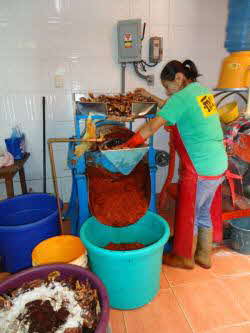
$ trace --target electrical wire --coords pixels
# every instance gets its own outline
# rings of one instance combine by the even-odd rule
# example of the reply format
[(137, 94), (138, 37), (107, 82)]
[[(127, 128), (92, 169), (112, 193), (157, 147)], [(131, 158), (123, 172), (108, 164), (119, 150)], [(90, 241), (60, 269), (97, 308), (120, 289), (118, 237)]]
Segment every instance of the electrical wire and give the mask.
[(142, 61), (139, 62), (139, 63), (141, 67), (141, 70), (145, 72), (146, 72), (146, 68)]
[(138, 66), (138, 64), (141, 62), (133, 62), (134, 67), (135, 71), (139, 77), (143, 79), (148, 80), (148, 76), (141, 73), (140, 72)]
[(149, 67), (155, 67), (157, 64), (158, 66), (158, 62), (154, 63), (155, 64), (150, 64), (146, 62), (143, 60), (140, 61), (145, 65)]

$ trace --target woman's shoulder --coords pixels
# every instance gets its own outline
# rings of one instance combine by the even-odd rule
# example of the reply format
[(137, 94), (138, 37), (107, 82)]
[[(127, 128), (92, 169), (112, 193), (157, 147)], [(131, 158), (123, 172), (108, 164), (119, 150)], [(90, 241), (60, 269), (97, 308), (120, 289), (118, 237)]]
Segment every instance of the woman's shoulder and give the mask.
[(199, 95), (212, 94), (212, 91), (207, 87), (198, 82), (195, 82), (191, 83), (181, 91), (178, 93), (183, 93), (179, 95), (180, 97), (186, 95), (187, 97), (187, 95), (191, 96), (194, 95), (198, 96)]

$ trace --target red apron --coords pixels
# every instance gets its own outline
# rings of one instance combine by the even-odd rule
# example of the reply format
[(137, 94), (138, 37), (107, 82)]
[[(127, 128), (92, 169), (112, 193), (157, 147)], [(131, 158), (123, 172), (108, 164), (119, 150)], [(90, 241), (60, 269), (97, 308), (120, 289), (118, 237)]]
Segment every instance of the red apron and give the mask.
[[(192, 248), (194, 232), (194, 225), (196, 206), (196, 199), (197, 181), (201, 176), (198, 175), (188, 154), (180, 136), (179, 132), (176, 126), (172, 126), (173, 132), (174, 146), (181, 160), (181, 165), (180, 178), (178, 184), (178, 197), (175, 216), (174, 236), (173, 253), (176, 255), (188, 258), (192, 258)], [(215, 194), (211, 207), (211, 217), (213, 225), (213, 240), (217, 242), (222, 241), (222, 188), (220, 184)], [(201, 177), (206, 179), (214, 179), (222, 177), (223, 175), (213, 177)]]

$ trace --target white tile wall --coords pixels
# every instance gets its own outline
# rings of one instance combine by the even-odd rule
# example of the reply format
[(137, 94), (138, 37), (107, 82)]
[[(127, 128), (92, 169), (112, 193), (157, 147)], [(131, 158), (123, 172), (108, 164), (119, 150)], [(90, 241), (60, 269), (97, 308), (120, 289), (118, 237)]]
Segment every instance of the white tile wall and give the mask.
[(190, 1), (182, 0), (170, 0), (170, 9), (171, 13), (170, 18), (170, 24), (183, 25), (188, 25), (197, 24), (201, 25), (206, 24), (211, 26), (215, 24), (220, 24), (225, 25), (227, 17), (227, 0), (212, 1), (202, 0), (194, 0)]
[(172, 0), (150, 0), (150, 24), (159, 24), (166, 25), (170, 24), (170, 17), (172, 14), (170, 11), (170, 5)]
[[(216, 84), (221, 61), (226, 54), (223, 47), (227, 14), (227, 0), (94, 0), (90, 1), (74, 0), (28, 0), (18, 1), (0, 1), (0, 71), (1, 75), (0, 86), (0, 146), (4, 146), (4, 138), (8, 136), (13, 125), (20, 124), (27, 136), (27, 146), (32, 155), (26, 166), (26, 174), (28, 185), (34, 191), (42, 191), (42, 96), (46, 96), (47, 137), (70, 137), (74, 132), (74, 123), (72, 105), (72, 92), (85, 91), (92, 91), (96, 93), (118, 93), (120, 89), (120, 67), (117, 63), (117, 51), (116, 22), (121, 19), (140, 18), (147, 24), (142, 53), (144, 58), (148, 60), (148, 41), (150, 36), (158, 35), (163, 37), (164, 49), (163, 62), (148, 73), (155, 74), (155, 85), (151, 89), (152, 93), (165, 97), (159, 79), (160, 72), (165, 62), (174, 58), (181, 59), (190, 58), (194, 60), (203, 76), (200, 81), (213, 88)], [(54, 148), (61, 195), (67, 202), (70, 194), (71, 182), (70, 171), (66, 168), (67, 146), (58, 145)], [(128, 91), (140, 86), (147, 87), (144, 81), (136, 76), (131, 65), (127, 65), (126, 86)], [(167, 149), (168, 135), (161, 129), (155, 137), (156, 148)], [(168, 170), (160, 168), (157, 177), (157, 188), (159, 192)], [(49, 161), (47, 156), (47, 187), (53, 192)], [(55, 75), (61, 75), (63, 79), (63, 88), (55, 88)], [(0, 199), (5, 196), (4, 183), (0, 182)], [(18, 177), (15, 177), (15, 190), (20, 193)]]

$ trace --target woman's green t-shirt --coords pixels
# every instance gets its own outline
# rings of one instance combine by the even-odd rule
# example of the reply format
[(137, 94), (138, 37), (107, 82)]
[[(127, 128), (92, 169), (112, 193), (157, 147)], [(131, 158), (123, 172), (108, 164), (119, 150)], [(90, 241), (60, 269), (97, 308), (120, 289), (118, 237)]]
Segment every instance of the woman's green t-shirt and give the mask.
[(171, 96), (163, 107), (157, 114), (166, 120), (171, 125), (177, 125), (181, 137), (188, 153), (198, 174), (205, 176), (214, 176), (222, 174), (227, 168), (228, 164), (228, 160), (223, 141), (223, 134), (214, 98), (210, 90), (200, 84), (195, 82), (190, 84), (180, 91)]

